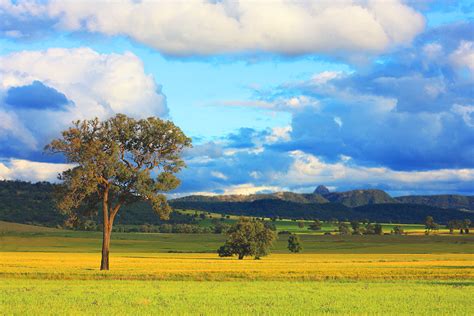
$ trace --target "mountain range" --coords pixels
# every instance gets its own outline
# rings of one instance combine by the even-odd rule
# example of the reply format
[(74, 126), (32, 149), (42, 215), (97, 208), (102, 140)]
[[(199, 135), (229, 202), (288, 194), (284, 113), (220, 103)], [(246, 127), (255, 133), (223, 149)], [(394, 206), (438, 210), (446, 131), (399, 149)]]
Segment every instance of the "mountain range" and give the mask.
[[(355, 190), (343, 192), (332, 192), (324, 186), (320, 186), (312, 193), (278, 192), (274, 193), (241, 195), (220, 195), (214, 196), (192, 195), (170, 200), (170, 205), (176, 209), (184, 209), (199, 210), (223, 214), (265, 217), (277, 217), (297, 219), (318, 219), (323, 220), (338, 219), (342, 220), (365, 219), (376, 222), (414, 223), (422, 223), (426, 216), (432, 216), (440, 223), (445, 223), (450, 220), (455, 219), (461, 220), (468, 218), (474, 221), (474, 196), (450, 195), (414, 196), (392, 197), (384, 191), (372, 189)], [(66, 217), (57, 211), (53, 198), (56, 185), (45, 182), (33, 183), (17, 181), (0, 181), (0, 220), (22, 223), (32, 223), (50, 226), (61, 225)], [(146, 223), (157, 224), (163, 223), (154, 213), (149, 205), (143, 202), (125, 206), (116, 219), (117, 224), (130, 224), (137, 225)], [(179, 213), (173, 213), (172, 220), (178, 223), (189, 219), (180, 218)]]
[(181, 202), (249, 202), (260, 200), (279, 200), (297, 203), (316, 203), (320, 204), (329, 203), (336, 203), (344, 205), (348, 207), (356, 207), (375, 204), (417, 204), (449, 209), (457, 209), (470, 211), (474, 211), (474, 196), (454, 195), (447, 194), (441, 195), (424, 195), (420, 196), (416, 195), (392, 197), (383, 190), (371, 189), (361, 189), (342, 192), (331, 192), (325, 185), (320, 185), (311, 193), (280, 192), (264, 194), (236, 195), (218, 195), (214, 196), (194, 195), (187, 196), (171, 200), (172, 203)]

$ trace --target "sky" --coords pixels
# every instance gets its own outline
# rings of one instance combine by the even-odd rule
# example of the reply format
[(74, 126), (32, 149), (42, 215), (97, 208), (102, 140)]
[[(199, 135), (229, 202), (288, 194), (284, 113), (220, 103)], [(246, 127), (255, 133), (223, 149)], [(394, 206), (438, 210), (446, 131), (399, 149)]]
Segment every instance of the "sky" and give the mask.
[(55, 181), (58, 173), (70, 167), (61, 157), (44, 154), (43, 148), (73, 121), (94, 118), (106, 119), (119, 112), (137, 118), (155, 116), (175, 122), (193, 141), (193, 148), (183, 153), (188, 167), (179, 174), (182, 184), (172, 195), (203, 194), (244, 194), (281, 191), (312, 192), (319, 183), (337, 191), (365, 188), (383, 189), (395, 196), (410, 194), (474, 194), (474, 1), (393, 0), (361, 1), (260, 0), (158, 1), (0, 1), (0, 178), (30, 181)]

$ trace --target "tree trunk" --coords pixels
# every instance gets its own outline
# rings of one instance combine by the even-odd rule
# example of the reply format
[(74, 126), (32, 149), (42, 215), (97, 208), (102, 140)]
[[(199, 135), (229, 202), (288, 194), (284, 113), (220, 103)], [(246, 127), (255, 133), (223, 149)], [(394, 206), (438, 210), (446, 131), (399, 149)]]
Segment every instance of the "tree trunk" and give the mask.
[(111, 224), (109, 218), (109, 208), (108, 199), (109, 187), (107, 186), (104, 191), (103, 196), (102, 204), (103, 218), (103, 235), (102, 250), (102, 254), (100, 270), (109, 270), (109, 259), (110, 237), (111, 229)]
[(244, 256), (243, 254), (239, 254), (238, 259), (241, 260), (245, 257)]
[(109, 258), (110, 238), (110, 234), (109, 227), (108, 223), (104, 223), (103, 226), (103, 237), (102, 250), (102, 254), (100, 270), (109, 270)]

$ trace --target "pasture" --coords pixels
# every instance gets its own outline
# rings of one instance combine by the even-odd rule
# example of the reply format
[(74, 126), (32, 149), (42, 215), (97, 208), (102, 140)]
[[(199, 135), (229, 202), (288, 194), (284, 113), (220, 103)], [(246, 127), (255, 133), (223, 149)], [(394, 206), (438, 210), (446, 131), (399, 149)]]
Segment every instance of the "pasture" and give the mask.
[(297, 315), (324, 314), (452, 314), (467, 315), (472, 311), (474, 288), (474, 235), (345, 236), (300, 235), (305, 252), (291, 255), (286, 248), (287, 235), (280, 235), (271, 255), (260, 260), (228, 258), (220, 258), (213, 252), (224, 242), (224, 236), (216, 234), (192, 234), (116, 233), (112, 235), (111, 271), (99, 271), (101, 233), (97, 232), (77, 232), (22, 225), (0, 223), (0, 305), (3, 314), (26, 315), (49, 314), (166, 314), (176, 315), (189, 314), (293, 314)]

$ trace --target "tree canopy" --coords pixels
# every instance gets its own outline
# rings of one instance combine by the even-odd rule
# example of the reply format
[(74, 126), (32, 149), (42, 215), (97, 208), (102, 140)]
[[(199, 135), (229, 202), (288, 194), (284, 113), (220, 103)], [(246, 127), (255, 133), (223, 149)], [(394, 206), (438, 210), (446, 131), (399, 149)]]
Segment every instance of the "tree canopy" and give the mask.
[(227, 232), (228, 237), (224, 245), (219, 248), (218, 251), (219, 256), (224, 257), (237, 255), (240, 260), (247, 256), (253, 256), (257, 259), (268, 254), (271, 246), (276, 237), (276, 233), (272, 230), (264, 225), (261, 221), (248, 218), (240, 218), (240, 220), (231, 227)]

